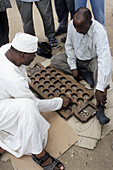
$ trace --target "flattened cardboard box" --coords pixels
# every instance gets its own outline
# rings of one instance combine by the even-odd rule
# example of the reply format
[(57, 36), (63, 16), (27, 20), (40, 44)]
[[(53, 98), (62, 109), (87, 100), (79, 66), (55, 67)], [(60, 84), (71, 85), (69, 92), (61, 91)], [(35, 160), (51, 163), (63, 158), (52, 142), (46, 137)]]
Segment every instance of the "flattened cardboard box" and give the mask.
[[(46, 150), (53, 156), (56, 158), (57, 158), (73, 145), (78, 139), (79, 138), (77, 134), (74, 131), (67, 123), (64, 119), (59, 116), (57, 112), (46, 112), (48, 113), (44, 113), (43, 115), (45, 118), (50, 124), (51, 125), (49, 130), (47, 146), (46, 145)], [(24, 156), (20, 158), (19, 159), (15, 157), (10, 154), (9, 155), (9, 156), (11, 160), (13, 166), (15, 170), (41, 170), (43, 169), (32, 160), (31, 156)]]

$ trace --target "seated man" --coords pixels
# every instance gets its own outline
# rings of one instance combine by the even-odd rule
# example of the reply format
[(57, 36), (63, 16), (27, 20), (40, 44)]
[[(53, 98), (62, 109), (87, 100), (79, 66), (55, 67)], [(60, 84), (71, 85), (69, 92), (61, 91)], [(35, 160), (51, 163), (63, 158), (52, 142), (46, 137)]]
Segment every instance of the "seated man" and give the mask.
[(69, 104), (70, 100), (69, 98), (59, 98), (61, 97), (51, 99), (43, 100), (37, 99), (31, 91), (30, 91), (28, 83), (28, 79), (26, 71), (25, 66), (29, 65), (35, 58), (35, 53), (37, 50), (37, 44), (38, 38), (34, 36), (28, 34), (22, 33), (17, 33), (11, 44), (10, 43), (5, 45), (0, 48), (0, 155), (6, 150), (10, 153), (19, 158), (23, 155), (32, 155), (33, 160), (45, 169), (55, 169), (63, 170), (64, 166), (61, 162), (50, 156), (44, 149), (47, 143), (48, 131), (50, 124), (41, 116), (40, 112), (59, 110), (62, 106), (65, 107)]
[(109, 118), (105, 116), (104, 112), (104, 108), (105, 106), (107, 89), (110, 83), (112, 68), (112, 60), (106, 31), (104, 27), (97, 21), (93, 19), (92, 18), (90, 10), (88, 8), (82, 7), (77, 10), (73, 18), (74, 19), (70, 21), (68, 28), (67, 38), (65, 46), (66, 50), (66, 54), (57, 55), (52, 57), (51, 62), (52, 66), (60, 70), (65, 73), (71, 74), (78, 81), (82, 79), (82, 78), (87, 81), (90, 85), (92, 87), (96, 84), (96, 90), (95, 94), (97, 102), (98, 109), (97, 114), (97, 119), (99, 120), (100, 124), (105, 124), (109, 122), (110, 120)]

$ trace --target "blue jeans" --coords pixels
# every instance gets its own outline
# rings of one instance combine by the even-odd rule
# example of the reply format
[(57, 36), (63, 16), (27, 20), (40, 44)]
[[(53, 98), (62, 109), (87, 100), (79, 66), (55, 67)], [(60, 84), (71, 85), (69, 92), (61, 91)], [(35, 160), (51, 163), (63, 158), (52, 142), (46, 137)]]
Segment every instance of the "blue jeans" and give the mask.
[[(93, 14), (95, 19), (96, 20), (102, 24), (104, 27), (105, 25), (105, 21), (104, 8), (104, 4), (105, 0), (90, 0), (91, 5)], [(81, 7), (86, 7), (87, 1), (88, 0), (75, 0), (75, 10), (76, 10)]]

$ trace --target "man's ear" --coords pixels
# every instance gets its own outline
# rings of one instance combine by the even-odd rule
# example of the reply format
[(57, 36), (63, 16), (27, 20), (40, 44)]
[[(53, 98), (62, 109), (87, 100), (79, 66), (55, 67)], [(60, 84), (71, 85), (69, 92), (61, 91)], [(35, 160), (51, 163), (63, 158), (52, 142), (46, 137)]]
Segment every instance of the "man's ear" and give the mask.
[(21, 58), (24, 58), (24, 53), (22, 53), (20, 54)]

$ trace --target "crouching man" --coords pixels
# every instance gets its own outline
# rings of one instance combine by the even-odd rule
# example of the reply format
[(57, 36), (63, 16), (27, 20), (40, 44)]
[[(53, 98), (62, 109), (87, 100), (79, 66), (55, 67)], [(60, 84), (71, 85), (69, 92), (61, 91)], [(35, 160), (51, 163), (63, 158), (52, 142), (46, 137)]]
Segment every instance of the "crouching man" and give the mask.
[(22, 33), (17, 33), (12, 42), (1, 47), (0, 50), (0, 154), (2, 154), (5, 150), (19, 158), (23, 155), (32, 155), (33, 160), (41, 166), (45, 170), (55, 169), (64, 170), (64, 166), (62, 163), (51, 156), (44, 149), (47, 143), (48, 131), (50, 125), (42, 116), (39, 112), (44, 112), (57, 110), (61, 108), (62, 106), (65, 107), (69, 104), (70, 100), (69, 98), (59, 98), (61, 97), (51, 99), (43, 100), (37, 99), (31, 91), (30, 91), (28, 83), (28, 79), (26, 71), (25, 66), (29, 65), (35, 58), (35, 53), (37, 50), (37, 44), (38, 38), (34, 36), (28, 34)]
[(65, 73), (70, 74), (79, 82), (82, 78), (83, 79), (90, 84), (89, 85), (93, 88), (95, 85), (96, 90), (95, 94), (97, 102), (97, 119), (99, 120), (100, 124), (104, 124), (109, 123), (110, 119), (104, 115), (104, 109), (106, 101), (107, 90), (109, 86), (111, 78), (112, 68), (112, 60), (106, 31), (104, 27), (97, 21), (93, 19), (92, 18), (90, 10), (87, 8), (82, 7), (77, 10), (74, 15), (73, 20), (70, 21), (68, 28), (67, 38), (65, 46), (66, 50), (66, 54), (58, 54), (57, 56), (53, 56), (51, 60), (51, 62), (52, 66), (56, 68)]

